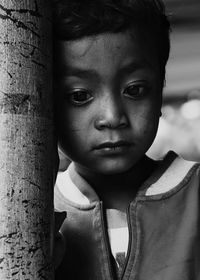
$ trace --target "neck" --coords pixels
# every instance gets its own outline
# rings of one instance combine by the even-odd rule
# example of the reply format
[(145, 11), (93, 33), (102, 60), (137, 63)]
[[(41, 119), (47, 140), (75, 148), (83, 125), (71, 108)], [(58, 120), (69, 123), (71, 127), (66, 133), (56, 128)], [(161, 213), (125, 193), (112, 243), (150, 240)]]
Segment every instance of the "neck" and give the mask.
[(150, 176), (153, 171), (155, 167), (155, 162), (147, 157), (145, 155), (138, 163), (129, 170), (123, 173), (107, 175), (103, 174), (98, 174), (94, 172), (86, 170), (77, 166), (76, 167), (77, 172), (89, 183), (104, 203), (105, 208), (111, 208), (118, 209), (124, 211), (130, 203), (134, 198), (138, 190), (146, 179)]

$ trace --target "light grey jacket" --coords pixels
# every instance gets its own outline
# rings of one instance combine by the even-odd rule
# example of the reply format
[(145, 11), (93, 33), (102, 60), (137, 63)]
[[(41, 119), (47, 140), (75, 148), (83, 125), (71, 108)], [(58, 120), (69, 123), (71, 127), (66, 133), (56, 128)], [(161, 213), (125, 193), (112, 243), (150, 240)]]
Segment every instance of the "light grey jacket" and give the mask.
[[(159, 165), (155, 173), (147, 180), (130, 205), (127, 211), (129, 226), (129, 246), (124, 270), (120, 279), (127, 280), (200, 280), (200, 195), (199, 191), (200, 179), (200, 165), (192, 162), (186, 161), (178, 157), (171, 151)], [(56, 273), (56, 280), (110, 280), (117, 279), (113, 269), (113, 260), (110, 251), (108, 238), (103, 215), (103, 207), (102, 203), (89, 185), (75, 172), (72, 164), (66, 172), (59, 174), (55, 188), (55, 208), (59, 211), (67, 211), (67, 217), (63, 225), (61, 230), (65, 237), (66, 241), (66, 253), (62, 263)], [(61, 189), (66, 189), (65, 195), (62, 194)]]

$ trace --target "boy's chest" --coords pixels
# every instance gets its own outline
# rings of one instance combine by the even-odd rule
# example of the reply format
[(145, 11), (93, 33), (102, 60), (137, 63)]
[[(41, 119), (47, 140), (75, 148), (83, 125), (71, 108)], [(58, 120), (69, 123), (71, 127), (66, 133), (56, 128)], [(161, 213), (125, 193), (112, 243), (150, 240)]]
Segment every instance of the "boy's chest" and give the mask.
[(106, 221), (109, 243), (114, 265), (113, 269), (114, 269), (116, 275), (117, 275), (119, 279), (122, 273), (122, 272), (125, 265), (128, 248), (129, 238), (129, 232), (126, 213), (123, 212), (115, 209), (106, 209)]
[[(128, 219), (129, 240), (127, 253), (125, 259), (123, 255), (118, 255), (118, 262), (121, 263), (121, 279), (125, 280), (129, 279), (134, 280), (175, 280), (198, 280), (200, 263), (200, 236), (199, 223), (198, 200), (195, 194), (190, 194), (189, 200), (181, 191), (177, 196), (172, 199), (166, 199), (162, 201), (142, 201), (132, 204), (129, 210)], [(67, 250), (66, 256), (59, 270), (64, 271), (70, 276), (69, 279), (98, 280), (112, 280), (117, 279), (115, 273), (115, 263), (112, 257), (110, 244), (113, 243), (109, 239), (101, 204), (97, 204), (94, 208), (86, 211), (82, 211), (68, 212), (68, 218), (62, 230), (66, 238)], [(124, 241), (124, 235), (119, 234), (115, 242), (118, 243), (118, 248)], [(55, 279), (66, 279), (61, 277)]]

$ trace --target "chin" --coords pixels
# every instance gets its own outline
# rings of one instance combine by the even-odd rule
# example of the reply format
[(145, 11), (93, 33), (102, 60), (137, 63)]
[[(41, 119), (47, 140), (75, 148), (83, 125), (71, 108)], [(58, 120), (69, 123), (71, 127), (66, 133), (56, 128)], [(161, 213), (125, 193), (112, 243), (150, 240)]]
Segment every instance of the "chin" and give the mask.
[(132, 168), (133, 166), (133, 162), (129, 163), (124, 163), (119, 162), (115, 163), (110, 162), (112, 163), (105, 163), (102, 165), (97, 167), (96, 170), (97, 173), (105, 175), (109, 175), (120, 174), (126, 172)]

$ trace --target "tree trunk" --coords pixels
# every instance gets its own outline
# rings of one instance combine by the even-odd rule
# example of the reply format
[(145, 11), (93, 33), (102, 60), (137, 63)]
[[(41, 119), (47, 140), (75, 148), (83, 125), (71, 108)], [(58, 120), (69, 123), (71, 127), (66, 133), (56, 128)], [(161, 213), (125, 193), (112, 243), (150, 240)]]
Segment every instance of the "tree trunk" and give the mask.
[(0, 0), (0, 280), (12, 279), (25, 280), (53, 279), (52, 258), (51, 244), (52, 240), (53, 206), (53, 163), (54, 159), (53, 122), (51, 71), (51, 44), (51, 9), (49, 0)]

